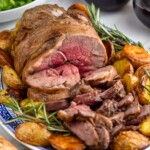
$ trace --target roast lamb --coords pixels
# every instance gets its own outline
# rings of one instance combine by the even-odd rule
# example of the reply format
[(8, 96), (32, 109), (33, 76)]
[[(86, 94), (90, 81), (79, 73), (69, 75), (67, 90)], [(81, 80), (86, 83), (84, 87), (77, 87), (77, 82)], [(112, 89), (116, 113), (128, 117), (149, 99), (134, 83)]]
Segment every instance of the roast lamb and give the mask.
[(107, 55), (106, 50), (100, 38), (94, 28), (87, 14), (80, 10), (74, 9), (68, 9), (67, 11), (60, 7), (56, 5), (42, 5), (28, 10), (25, 12), (21, 20), (14, 44), (13, 48), (12, 53), (14, 60), (14, 65), (15, 69), (22, 79), (27, 86), (37, 89), (44, 92), (48, 92), (52, 90), (62, 89), (67, 88), (69, 89), (79, 82), (82, 77), (89, 72), (93, 71), (106, 65), (107, 61)]

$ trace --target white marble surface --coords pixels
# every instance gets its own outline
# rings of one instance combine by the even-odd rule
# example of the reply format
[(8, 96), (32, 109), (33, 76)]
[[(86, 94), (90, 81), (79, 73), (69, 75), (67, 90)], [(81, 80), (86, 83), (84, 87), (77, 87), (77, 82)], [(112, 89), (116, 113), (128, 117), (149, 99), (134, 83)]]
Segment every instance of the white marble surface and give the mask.
[[(133, 9), (131, 1), (124, 7), (124, 8), (116, 12), (110, 13), (105, 12), (101, 12), (101, 21), (106, 25), (110, 27), (114, 28), (114, 24), (123, 32), (129, 37), (134, 40), (137, 41), (141, 41), (144, 45), (146, 48), (146, 49), (150, 51), (150, 29), (149, 29), (146, 27), (138, 20), (133, 11)], [(84, 3), (86, 4), (84, 0), (47, 0), (47, 3), (56, 3), (66, 8), (72, 4), (75, 3)], [(6, 138), (10, 141), (20, 150), (29, 150), (29, 149), (23, 146), (16, 141), (5, 132), (3, 128), (0, 127), (0, 135), (4, 136)], [(13, 21), (11, 22), (0, 24), (0, 30), (9, 29), (10, 29), (14, 28), (16, 21)]]

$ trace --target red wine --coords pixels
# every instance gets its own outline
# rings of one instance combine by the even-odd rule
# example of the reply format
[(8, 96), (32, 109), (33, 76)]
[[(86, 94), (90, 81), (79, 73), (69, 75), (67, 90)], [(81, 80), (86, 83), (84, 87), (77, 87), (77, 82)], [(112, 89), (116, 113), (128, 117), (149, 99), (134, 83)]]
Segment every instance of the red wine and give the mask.
[(129, 0), (85, 0), (89, 3), (94, 3), (96, 7), (100, 7), (101, 10), (108, 11), (114, 11), (119, 9), (123, 7)]
[(137, 16), (143, 24), (144, 24), (149, 27), (150, 27), (150, 0), (133, 0), (133, 5), (135, 12)]

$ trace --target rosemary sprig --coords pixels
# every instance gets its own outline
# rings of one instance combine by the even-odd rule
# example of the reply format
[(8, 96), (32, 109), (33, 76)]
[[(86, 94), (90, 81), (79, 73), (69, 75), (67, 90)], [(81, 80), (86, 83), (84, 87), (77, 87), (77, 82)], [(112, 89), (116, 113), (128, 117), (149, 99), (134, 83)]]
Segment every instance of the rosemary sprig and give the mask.
[[(46, 125), (48, 130), (58, 132), (70, 134), (71, 132), (64, 127), (61, 121), (61, 120), (58, 119), (56, 115), (56, 112), (50, 113), (50, 114), (46, 111), (46, 107), (44, 102), (43, 102), (39, 105), (35, 105), (33, 100), (30, 100), (22, 106), (20, 106), (18, 101), (15, 99), (6, 95), (2, 95), (8, 100), (5, 102), (3, 102), (4, 105), (12, 109), (12, 110), (16, 115), (17, 117), (14, 118), (3, 123), (9, 123), (13, 122), (17, 120), (28, 121), (42, 123)], [(32, 104), (30, 108), (26, 107), (29, 103)]]
[(103, 24), (100, 21), (100, 11), (99, 7), (98, 10), (92, 2), (91, 6), (88, 6), (87, 8), (89, 15), (90, 18), (95, 29), (98, 33), (102, 40), (110, 40), (113, 44), (114, 46), (116, 51), (122, 50), (123, 46), (125, 46), (127, 44), (137, 45), (143, 48), (143, 46), (140, 41), (137, 43), (128, 38), (128, 37), (118, 30), (118, 29), (115, 25), (115, 29), (114, 30), (107, 27)]

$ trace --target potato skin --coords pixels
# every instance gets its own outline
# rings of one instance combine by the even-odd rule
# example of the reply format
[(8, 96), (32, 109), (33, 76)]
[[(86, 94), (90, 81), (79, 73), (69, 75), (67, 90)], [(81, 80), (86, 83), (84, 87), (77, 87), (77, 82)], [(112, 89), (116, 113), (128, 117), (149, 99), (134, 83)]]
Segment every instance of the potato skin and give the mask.
[(138, 46), (132, 45), (125, 45), (122, 51), (121, 56), (125, 58), (129, 59), (129, 60), (132, 64), (134, 68), (137, 68), (145, 64), (146, 64), (150, 63), (150, 54), (144, 49)]
[(1, 136), (0, 137), (0, 150), (19, 150), (7, 140)]
[(115, 138), (112, 145), (112, 150), (139, 150), (149, 145), (150, 143), (149, 139), (143, 135), (136, 131), (126, 131), (122, 132), (116, 137)]
[(150, 117), (149, 117), (143, 121), (140, 125), (139, 130), (143, 135), (150, 137)]
[(86, 149), (84, 148), (86, 147), (84, 143), (77, 138), (71, 135), (67, 136), (65, 136), (62, 134), (53, 134), (49, 139), (50, 144), (56, 149), (59, 150), (81, 150)]
[(19, 90), (24, 88), (24, 85), (19, 77), (15, 71), (15, 70), (8, 66), (4, 66), (3, 68), (2, 75), (3, 80), (6, 85), (14, 89), (15, 89)]
[(140, 103), (144, 105), (144, 104), (148, 104), (150, 103), (149, 99), (150, 101), (150, 97), (149, 93), (144, 87), (145, 85), (148, 89), (150, 88), (146, 85), (150, 85), (150, 80), (149, 80), (147, 75), (146, 75), (145, 71), (146, 69), (149, 73), (150, 71), (150, 64), (145, 64), (147, 65), (144, 65), (140, 67), (136, 70), (135, 75), (139, 80), (139, 81), (135, 89), (139, 97), (139, 99)]
[(113, 65), (116, 69), (118, 73), (122, 78), (124, 74), (127, 73), (133, 73), (134, 71), (134, 69), (132, 65), (128, 59), (125, 58), (115, 61)]
[(127, 93), (131, 92), (133, 89), (134, 91), (134, 89), (138, 83), (138, 79), (135, 75), (127, 73), (125, 73), (123, 77), (123, 82), (125, 86)]
[(0, 50), (0, 67), (4, 67), (6, 64), (8, 66), (12, 66), (13, 63), (12, 62), (11, 56), (9, 56), (9, 54), (5, 51), (1, 49)]
[(26, 143), (29, 144), (37, 146), (49, 146), (50, 144), (48, 139), (50, 138), (51, 134), (52, 133), (48, 131), (45, 125), (41, 124), (42, 123), (29, 122), (25, 122), (21, 124), (16, 128), (15, 134), (17, 138), (21, 141)]
[(16, 35), (16, 32), (12, 30), (5, 30), (1, 32), (0, 33), (0, 48), (4, 50), (10, 50), (13, 43), (14, 39)]

